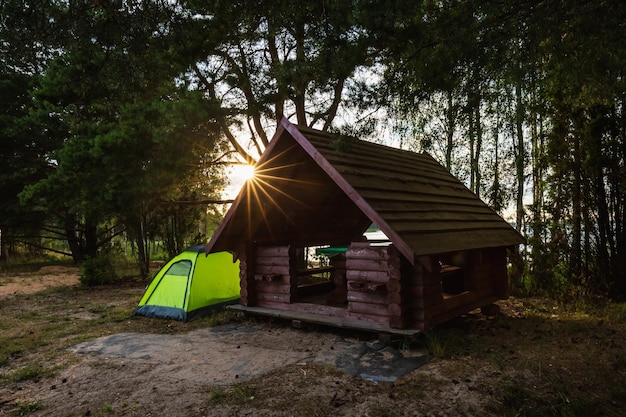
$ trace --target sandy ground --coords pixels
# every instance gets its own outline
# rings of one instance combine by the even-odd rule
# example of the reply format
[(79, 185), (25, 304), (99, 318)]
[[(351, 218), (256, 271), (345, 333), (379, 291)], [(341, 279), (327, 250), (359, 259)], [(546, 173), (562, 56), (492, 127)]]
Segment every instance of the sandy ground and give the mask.
[(57, 266), (46, 266), (39, 269), (36, 274), (28, 273), (21, 274), (9, 279), (5, 278), (0, 284), (0, 300), (4, 297), (21, 294), (30, 294), (38, 292), (50, 287), (72, 286), (78, 285), (79, 281), (78, 269), (73, 267)]
[[(43, 407), (27, 414), (34, 416), (140, 415), (145, 416), (264, 415), (294, 415), (287, 410), (297, 408), (274, 405), (274, 394), (255, 405), (247, 396), (235, 400), (235, 406), (211, 400), (217, 389), (231, 396), (242, 390), (255, 390), (257, 399), (262, 398), (258, 386), (273, 387), (283, 393), (283, 386), (304, 390), (286, 394), (286, 401), (309, 396), (313, 398), (312, 410), (306, 409), (301, 412), (307, 415), (364, 415), (362, 411), (379, 403), (378, 393), (370, 398), (360, 391), (365, 387), (378, 387), (394, 383), (428, 363), (428, 357), (422, 352), (398, 350), (374, 338), (365, 340), (335, 332), (298, 329), (280, 326), (233, 323), (217, 327), (200, 329), (177, 335), (134, 333), (120, 333), (92, 340), (73, 346), (68, 353), (67, 363), (51, 377), (24, 384), (15, 392), (0, 391), (0, 415), (18, 412), (11, 404), (41, 403)], [(45, 267), (34, 274), (25, 274), (8, 280), (6, 276), (0, 286), (0, 299), (20, 296), (53, 287), (78, 285), (77, 268)], [(316, 404), (319, 396), (324, 398), (323, 404)], [(316, 410), (321, 406), (320, 410), (333, 410), (332, 414)], [(388, 397), (387, 390), (383, 389), (382, 397)]]

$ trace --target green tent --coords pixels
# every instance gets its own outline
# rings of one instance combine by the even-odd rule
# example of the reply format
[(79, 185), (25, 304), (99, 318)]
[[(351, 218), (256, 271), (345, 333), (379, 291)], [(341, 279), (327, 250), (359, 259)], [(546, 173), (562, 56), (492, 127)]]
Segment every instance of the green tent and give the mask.
[(205, 245), (190, 247), (167, 262), (157, 273), (147, 288), (135, 312), (136, 315), (176, 319), (185, 322), (228, 304), (235, 303), (239, 298), (240, 289), (239, 284), (239, 262), (233, 262), (232, 254), (228, 252), (221, 252), (205, 255)]

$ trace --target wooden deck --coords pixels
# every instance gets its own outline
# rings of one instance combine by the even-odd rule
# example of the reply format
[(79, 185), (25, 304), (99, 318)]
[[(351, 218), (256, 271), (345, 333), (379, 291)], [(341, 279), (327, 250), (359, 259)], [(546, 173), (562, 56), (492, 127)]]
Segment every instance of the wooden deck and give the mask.
[(281, 310), (269, 308), (244, 306), (239, 304), (235, 304), (225, 307), (229, 309), (246, 313), (297, 321), (345, 329), (363, 331), (381, 334), (386, 334), (406, 336), (413, 336), (418, 334), (421, 330), (411, 329), (394, 329), (379, 323), (333, 316), (330, 316), (301, 311), (285, 310)]

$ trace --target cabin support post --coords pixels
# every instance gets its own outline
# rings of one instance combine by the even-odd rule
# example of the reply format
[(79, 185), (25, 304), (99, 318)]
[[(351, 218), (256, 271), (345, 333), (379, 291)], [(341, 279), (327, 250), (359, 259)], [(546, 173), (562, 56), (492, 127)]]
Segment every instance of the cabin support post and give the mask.
[(256, 303), (256, 293), (254, 275), (254, 261), (253, 250), (250, 245), (247, 245), (241, 249), (239, 253), (240, 269), (240, 303), (245, 306), (254, 306)]
[(334, 268), (332, 275), (332, 279), (334, 286), (334, 288), (328, 298), (328, 304), (332, 305), (343, 306), (347, 304), (347, 294), (346, 263), (346, 257), (341, 254), (330, 257), (329, 262), (330, 266)]
[(406, 314), (407, 306), (405, 292), (405, 280), (402, 273), (402, 258), (400, 252), (393, 246), (389, 246), (387, 250), (388, 262), (387, 298), (388, 304), (389, 324), (391, 328), (404, 329), (406, 326)]

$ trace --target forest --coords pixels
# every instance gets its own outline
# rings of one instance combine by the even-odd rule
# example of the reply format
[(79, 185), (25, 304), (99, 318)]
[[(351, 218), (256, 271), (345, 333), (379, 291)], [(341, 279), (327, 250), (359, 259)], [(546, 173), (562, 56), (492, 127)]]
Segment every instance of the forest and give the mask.
[(152, 246), (159, 245), (171, 256), (190, 244), (206, 241), (226, 211), (222, 193), (233, 165), (255, 163), (269, 142), (282, 117), (299, 124), (420, 152), (427, 151), (524, 235), (528, 241), (510, 254), (511, 287), (522, 292), (546, 291), (563, 296), (607, 296), (613, 299), (626, 298), (626, 79), (626, 3), (615, 0), (441, 0), (321, 0), (299, 3), (282, 0), (201, 1), (197, 0), (1, 0), (0, 11), (0, 256), (2, 262), (26, 254), (58, 253), (80, 263), (101, 260), (104, 266), (117, 251), (131, 247), (141, 276), (147, 275)]

